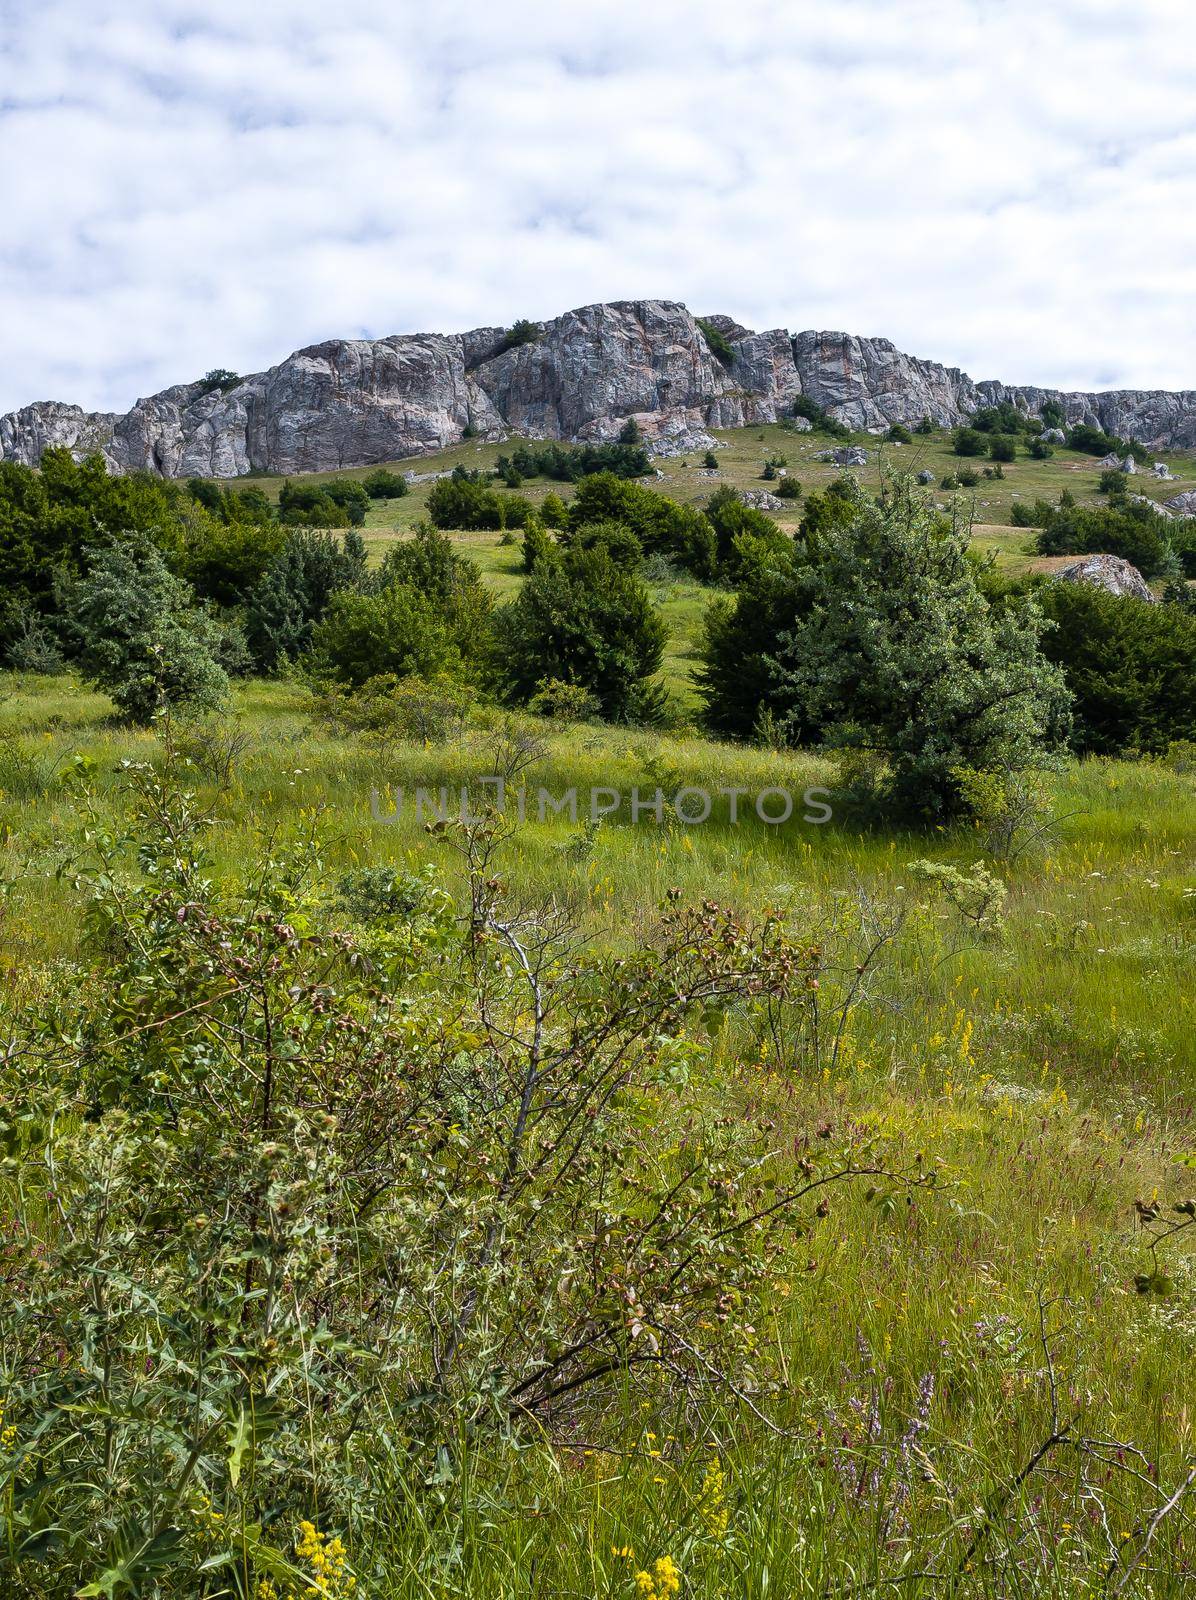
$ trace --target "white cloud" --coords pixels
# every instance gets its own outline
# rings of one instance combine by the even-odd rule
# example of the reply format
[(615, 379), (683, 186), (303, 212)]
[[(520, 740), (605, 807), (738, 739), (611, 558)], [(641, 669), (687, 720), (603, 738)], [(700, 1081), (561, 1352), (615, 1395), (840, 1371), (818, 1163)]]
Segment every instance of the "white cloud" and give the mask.
[(988, 376), (1069, 386), (1196, 386), (1196, 334), (1189, 312), (1196, 201), (1195, 32), (1181, 0), (751, 0), (729, 7), (709, 1), (465, 1), (285, 0), (43, 0), (37, 7), (9, 4), (0, 52), (1, 410), (44, 397), (111, 409), (218, 364), (255, 371), (320, 338), (505, 323), (601, 299), (660, 294), (761, 327), (832, 327), (888, 335), (904, 348)]

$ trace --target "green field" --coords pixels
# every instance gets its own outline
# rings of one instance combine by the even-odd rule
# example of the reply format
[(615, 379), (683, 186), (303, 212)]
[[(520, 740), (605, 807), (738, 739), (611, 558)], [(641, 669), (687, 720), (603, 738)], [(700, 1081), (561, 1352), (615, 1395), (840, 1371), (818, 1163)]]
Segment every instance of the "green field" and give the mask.
[[(817, 452), (846, 443), (860, 444), (868, 451), (868, 465), (857, 472), (863, 484), (877, 487), (884, 465), (903, 471), (931, 470), (937, 481), (969, 465), (982, 471), (984, 460), (962, 459), (953, 453), (950, 434), (940, 430), (907, 446), (888, 444), (865, 433), (854, 434), (850, 441), (831, 440), (819, 433), (797, 434), (776, 424), (711, 432), (718, 441), (718, 477), (706, 473), (700, 455), (688, 460), (658, 459), (653, 466), (664, 475), (654, 486), (683, 503), (702, 505), (722, 482), (741, 489), (776, 489), (760, 475), (769, 456), (785, 456), (787, 473), (797, 477), (807, 492), (831, 483), (842, 469), (814, 459)], [(1092, 456), (1059, 447), (1051, 459), (1037, 462), (1020, 452), (1017, 462), (1005, 464), (1003, 480), (983, 480), (974, 490), (959, 491), (978, 527), (978, 542), (991, 538), (1003, 564), (1015, 570), (1032, 550), (1033, 530), (1012, 530), (1011, 535), (989, 534), (990, 529), (1010, 529), (1010, 510), (1015, 500), (1055, 499), (1068, 488), (1080, 503), (1102, 504), (1097, 488), (1100, 473)], [(433, 454), (384, 464), (396, 470), (429, 473), (448, 471), (459, 465), (483, 470), (492, 468), (498, 455), (511, 450), (511, 445), (467, 442)], [(412, 528), (424, 515), (430, 484), (417, 484), (402, 500), (375, 502), (367, 516), (365, 532), (379, 538)], [(1196, 487), (1196, 462), (1191, 451), (1159, 452), (1176, 479), (1163, 483), (1144, 473), (1131, 480), (1131, 490), (1160, 501)], [(569, 487), (534, 478), (518, 491), (536, 502), (553, 489), (568, 499)], [(257, 485), (275, 499), (284, 480), (269, 476), (238, 479), (238, 486)], [(305, 483), (332, 477), (363, 478), (372, 467), (334, 473), (302, 475)], [(782, 526), (795, 526), (800, 519), (800, 500), (789, 510), (772, 513)]]
[[(1009, 894), (1005, 931), (978, 937), (907, 871), (915, 857), (968, 864), (980, 849), (969, 833), (878, 833), (838, 818), (824, 826), (714, 820), (700, 828), (608, 817), (593, 835), (565, 819), (519, 826), (501, 859), (513, 898), (566, 911), (594, 949), (635, 946), (669, 889), (758, 913), (770, 907), (848, 959), (859, 905), (907, 913), (870, 1002), (855, 1009), (842, 1052), (766, 1062), (735, 1028), (708, 1044), (693, 1083), (703, 1107), (768, 1127), (767, 1141), (797, 1150), (814, 1127), (883, 1143), (889, 1161), (936, 1167), (938, 1191), (879, 1217), (857, 1191), (835, 1192), (827, 1217), (808, 1215), (760, 1313), (754, 1367), (771, 1416), (766, 1428), (749, 1396), (697, 1402), (637, 1383), (562, 1417), (562, 1434), (533, 1430), (514, 1453), (480, 1439), (435, 1492), (397, 1481), (403, 1515), (346, 1529), (350, 1561), (371, 1595), (634, 1594), (633, 1572), (674, 1559), (687, 1595), (822, 1595), (901, 1579), (902, 1593), (1095, 1593), (1122, 1549), (1137, 1552), (1163, 1487), (1180, 1483), (1193, 1447), (1196, 1316), (1181, 1253), (1168, 1299), (1133, 1292), (1146, 1253), (1134, 1200), (1189, 1195), (1196, 1038), (1196, 778), (1167, 766), (1091, 761), (1063, 773), (1052, 796), (1057, 829), (1044, 849), (1000, 870)], [(212, 814), (209, 873), (233, 885), (317, 822), (323, 839), (318, 894), (363, 864), (432, 865), (452, 893), (462, 891), (461, 860), (408, 815), (391, 827), (370, 820), (369, 790), (462, 784), (489, 768), (502, 719), (479, 713), (448, 743), (376, 745), (320, 727), (301, 686), (247, 683), (233, 712), (243, 740), (226, 781), (215, 782), (200, 753), (186, 780)], [(97, 839), (118, 837), (132, 815), (121, 763), (163, 759), (160, 739), (113, 725), (106, 700), (66, 679), (8, 678), (0, 682), (0, 835), (5, 840), (0, 962), (8, 1011), (87, 983), (98, 953), (81, 943), (84, 894), (70, 879)], [(828, 777), (820, 760), (597, 726), (560, 728), (521, 721), (540, 747), (523, 781), (558, 787), (808, 786)], [(1077, 1431), (1143, 1451), (1141, 1476), (1112, 1476), (1101, 1455), (1053, 1460), (1000, 1498), (1050, 1432), (1050, 1385), (1061, 1384)], [(1150, 1594), (1184, 1593), (1182, 1518), (1152, 1545)], [(663, 1098), (653, 1111), (666, 1142), (681, 1138), (692, 1105)], [(483, 542), (479, 551), (499, 587), (511, 583), (510, 550)], [(967, 1556), (981, 1506), (995, 1496), (983, 1557)], [(901, 1446), (928, 1386), (934, 1389), (914, 1456)], [(217, 1464), (207, 1490), (231, 1518), (237, 1502)], [(723, 1475), (711, 1515), (710, 1460)], [(902, 1579), (928, 1562), (939, 1577)]]
[[(139, 731), (74, 675), (0, 674), (0, 1255), (9, 1343), (0, 1340), (0, 1589), (15, 1600), (115, 1597), (364, 1600), (689, 1600), (1190, 1593), (1196, 1449), (1196, 1266), (1184, 1235), (1151, 1260), (1150, 1235), (1196, 1191), (1196, 764), (1180, 745), (1165, 760), (1074, 760), (1048, 779), (1048, 825), (1025, 849), (999, 858), (980, 826), (898, 828), (836, 808), (823, 822), (802, 797), (836, 782), (827, 756), (717, 743), (692, 731), (694, 655), (712, 588), (650, 561), (644, 576), (669, 628), (663, 675), (679, 710), (674, 731), (538, 719), (484, 702), (413, 734), (350, 730), (298, 674), (237, 681), (228, 712)], [(604, 1014), (639, 1003), (618, 974), (665, 944), (679, 907), (695, 907), (693, 946), (716, 965), (780, 932), (794, 979), (775, 1009), (748, 984), (725, 1009), (692, 1007), (636, 1045), (649, 1065), (589, 1111), (603, 1138), (580, 1198), (547, 1182), (508, 1216), (481, 1107), (522, 1044), (554, 1029), (577, 1083), (602, 1055)], [(976, 489), (974, 543), (1011, 572), (1033, 565), (1033, 531), (1010, 527), (1012, 496), (1098, 500), (1094, 462), (1062, 450)], [(697, 504), (721, 481), (755, 488), (765, 454), (783, 454), (808, 491), (835, 478), (816, 438), (765, 427), (721, 435), (719, 481), (665, 460), (663, 490)], [(492, 1405), (507, 1368), (545, 1330), (520, 1394), (574, 1353), (619, 1338), (631, 1357), (538, 1409)], [(416, 791), (479, 803), (479, 778), (512, 772), (502, 843), (481, 867), (468, 854), (495, 821), (457, 829), (415, 811)], [(501, 602), (523, 582), (519, 535), (453, 534)], [(364, 531), (374, 563), (424, 517), (427, 487), (371, 507)], [(386, 1223), (336, 1211), (361, 1174), (407, 1186)], [(453, 1360), (470, 1339), (477, 1295), (497, 1331), (451, 1405)], [(198, 1125), (214, 1202), (166, 1179)], [(352, 1142), (392, 1091), (404, 1132), (386, 1156)], [(939, 435), (884, 455), (943, 475), (960, 465)], [(562, 941), (544, 991), (521, 987), (528, 951), (544, 928)], [(943, 865), (996, 893), (991, 917), (935, 883)], [(501, 447), (464, 445), (414, 464), (418, 471), (491, 464)], [(689, 827), (670, 803), (685, 788), (716, 791), (709, 819)], [(769, 826), (753, 802), (769, 789), (798, 797), (791, 819)], [(300, 1089), (285, 1125), (271, 1120), (274, 1071)], [(579, 814), (539, 815), (536, 796), (572, 790)], [(428, 1061), (442, 1074), (412, 1112), (406, 1085)], [(1149, 488), (1164, 497), (1196, 484), (1191, 458), (1170, 457), (1179, 482)], [(535, 1104), (543, 1128), (569, 1099), (565, 1083)], [(680, 1321), (693, 1259), (703, 1314)], [(622, 797), (597, 820), (586, 814), (596, 788)], [(293, 1160), (293, 1188), (260, 1174)], [(630, 804), (661, 790), (661, 816)]]

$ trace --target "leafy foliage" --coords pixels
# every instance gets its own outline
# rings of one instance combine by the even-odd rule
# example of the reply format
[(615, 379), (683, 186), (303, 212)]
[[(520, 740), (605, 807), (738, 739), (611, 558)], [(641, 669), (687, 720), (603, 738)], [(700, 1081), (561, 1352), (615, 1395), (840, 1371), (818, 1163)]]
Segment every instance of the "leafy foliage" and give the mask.
[(528, 500), (517, 495), (500, 493), (479, 482), (461, 469), (456, 469), (451, 477), (441, 480), (434, 485), (427, 502), (428, 515), (437, 528), (467, 530), (497, 530), (507, 528), (525, 528), (535, 509)]
[(229, 681), (217, 661), (218, 634), (209, 617), (196, 607), (190, 587), (169, 571), (159, 551), (149, 541), (128, 539), (95, 551), (84, 575), (71, 587), (68, 613), (83, 676), (110, 695), (124, 715), (134, 722), (149, 724), (157, 714), (175, 707), (214, 708), (226, 697)]
[(310, 648), (314, 627), (322, 620), (335, 593), (355, 586), (364, 574), (367, 557), (359, 535), (350, 532), (342, 540), (329, 533), (293, 530), (247, 599), (245, 610), (245, 630), (254, 659), (262, 670), (275, 671), (284, 661), (297, 659)]
[(504, 826), (495, 818), (457, 836), (468, 886), (459, 908), (428, 871), (344, 876), (331, 920), (319, 886), (318, 840), (263, 851), (241, 879), (214, 881), (202, 847), (207, 820), (169, 775), (134, 766), (125, 771), (134, 813), (127, 847), (101, 833), (78, 878), (90, 897), (88, 983), (45, 1015), (27, 1014), (7, 1050), (2, 1148), (22, 1177), (7, 1218), (0, 1330), (7, 1409), (24, 1424), (17, 1448), (0, 1459), (0, 1572), (7, 1594), (262, 1595), (299, 1587), (341, 1600), (397, 1493), (425, 1499), (451, 1479), (467, 1441), (568, 1428), (579, 1399), (684, 1392), (699, 1406), (731, 1387), (768, 1382), (753, 1318), (830, 1186), (860, 1180), (878, 1213), (934, 1183), (929, 1172), (889, 1172), (879, 1140), (819, 1141), (799, 1163), (782, 1147), (761, 1156), (754, 1124), (731, 1116), (692, 1123), (692, 1095), (714, 1085), (701, 1037), (729, 1016), (770, 1021), (801, 1060), (811, 979), (826, 962), (772, 917), (754, 925), (712, 904), (662, 911), (627, 958), (580, 951), (560, 914), (516, 910), (495, 869)]
[[(1147, 577), (1171, 574), (1179, 558), (1192, 575), (1196, 575), (1196, 541), (1185, 526), (1169, 521), (1145, 501), (1122, 499), (1103, 507), (1081, 507), (1061, 504), (1055, 507), (1039, 503), (1032, 514), (1041, 531), (1036, 542), (1040, 555), (1107, 553), (1127, 559)], [(1180, 553), (1173, 550), (1176, 541), (1180, 542)]]
[(497, 612), (497, 668), (513, 697), (526, 702), (537, 693), (545, 679), (553, 678), (578, 685), (592, 694), (607, 719), (634, 718), (645, 713), (648, 682), (660, 667), (666, 634), (663, 621), (639, 578), (615, 560), (608, 546), (600, 541), (588, 547), (576, 543), (534, 566), (515, 600)]
[(680, 504), (637, 483), (625, 481), (606, 471), (582, 479), (569, 509), (569, 530), (575, 530), (591, 523), (621, 523), (635, 534), (646, 554), (663, 553), (675, 559), (698, 577), (713, 577), (717, 563), (717, 537), (708, 519), (700, 512)]
[(1074, 702), (1073, 746), (1081, 754), (1164, 753), (1174, 741), (1196, 738), (1196, 616), (1174, 605), (1148, 603), (1131, 596), (1117, 596), (1085, 583), (1053, 582), (1034, 587), (1035, 601), (1054, 626), (1043, 638), (1043, 653), (1061, 668)]
[(632, 479), (644, 476), (649, 470), (650, 462), (641, 442), (631, 441), (571, 446), (551, 441), (543, 443), (520, 442), (509, 456), (498, 455), (495, 472), (502, 478), (510, 469), (521, 479), (543, 476), (561, 482), (574, 483), (583, 477), (600, 472), (611, 472), (622, 478)]
[(696, 318), (696, 322), (712, 354), (725, 366), (731, 366), (735, 358), (734, 348), (723, 332), (713, 323), (706, 319)]

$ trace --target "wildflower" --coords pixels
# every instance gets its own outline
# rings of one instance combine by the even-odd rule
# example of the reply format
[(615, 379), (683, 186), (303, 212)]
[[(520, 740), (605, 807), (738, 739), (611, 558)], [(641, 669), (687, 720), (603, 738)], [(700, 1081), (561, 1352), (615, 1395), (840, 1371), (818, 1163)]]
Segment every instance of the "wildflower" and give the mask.
[(666, 1555), (656, 1560), (651, 1570), (642, 1570), (636, 1573), (634, 1579), (639, 1600), (670, 1600), (679, 1593), (681, 1577), (672, 1558)]
[(725, 1502), (725, 1477), (719, 1458), (716, 1454), (707, 1465), (698, 1500), (698, 1514), (709, 1537), (718, 1541), (725, 1537), (728, 1529), (729, 1517)]
[(330, 1540), (308, 1520), (302, 1520), (299, 1526), (299, 1536), (295, 1544), (295, 1555), (311, 1570), (307, 1594), (313, 1600), (347, 1600), (356, 1586), (356, 1578), (348, 1569), (345, 1547), (339, 1537)]

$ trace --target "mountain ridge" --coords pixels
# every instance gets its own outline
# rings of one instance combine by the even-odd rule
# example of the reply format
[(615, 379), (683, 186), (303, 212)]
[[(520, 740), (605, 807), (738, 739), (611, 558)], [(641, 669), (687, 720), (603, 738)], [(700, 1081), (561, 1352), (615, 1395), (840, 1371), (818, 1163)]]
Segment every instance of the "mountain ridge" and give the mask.
[[(537, 337), (503, 348), (503, 328), (488, 327), (460, 334), (397, 334), (374, 340), (329, 339), (296, 351), (275, 366), (222, 386), (200, 381), (172, 386), (137, 402), (126, 413), (92, 413), (59, 401), (38, 401), (0, 417), (0, 458), (36, 465), (46, 447), (63, 444), (77, 454), (98, 450), (113, 471), (147, 470), (167, 477), (238, 477), (252, 472), (293, 473), (334, 470), (431, 453), (468, 437), (497, 438), (513, 433), (581, 441), (612, 439), (632, 416), (649, 437), (778, 421), (803, 395), (852, 428), (882, 430), (894, 423), (915, 424), (927, 415), (940, 427), (957, 426), (978, 408), (1007, 400), (1036, 416), (1050, 400), (1062, 407), (1067, 424), (1090, 423), (1120, 437), (1161, 448), (1196, 446), (1196, 390), (1064, 391), (995, 380), (974, 381), (962, 369), (906, 354), (887, 339), (829, 331), (750, 330), (721, 313), (699, 319), (678, 301), (637, 300), (596, 303), (535, 325)], [(701, 328), (703, 322), (719, 334), (720, 357)]]

